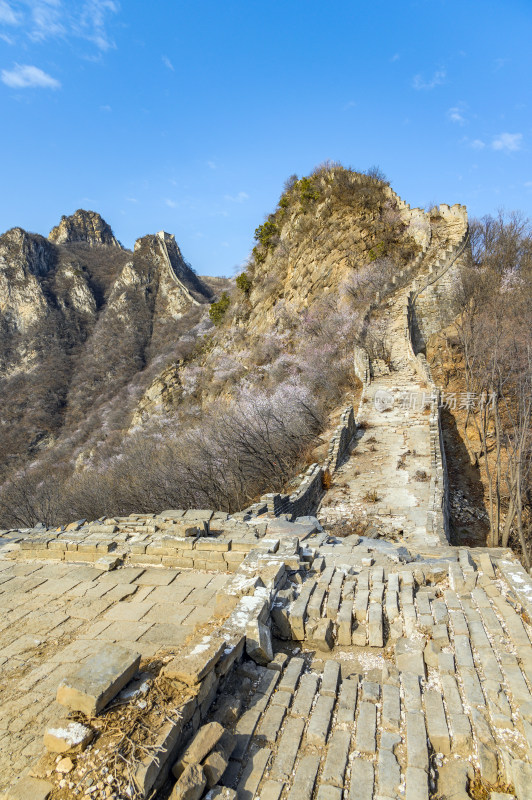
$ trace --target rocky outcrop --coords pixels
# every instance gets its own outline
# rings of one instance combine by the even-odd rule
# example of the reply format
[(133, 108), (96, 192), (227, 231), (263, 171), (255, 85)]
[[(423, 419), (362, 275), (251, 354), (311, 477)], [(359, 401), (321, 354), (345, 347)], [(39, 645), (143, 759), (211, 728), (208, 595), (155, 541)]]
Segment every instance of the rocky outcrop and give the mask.
[(161, 287), (164, 298), (169, 304), (174, 313), (179, 314), (183, 307), (192, 304), (197, 305), (212, 302), (213, 298), (212, 291), (195, 273), (185, 261), (173, 234), (161, 231), (156, 234), (144, 236), (136, 241), (134, 251), (137, 252), (149, 249), (162, 266), (161, 277)]
[(131, 424), (132, 429), (141, 425), (144, 421), (158, 413), (163, 412), (167, 412), (173, 407), (177, 405), (182, 393), (182, 386), (179, 374), (180, 364), (172, 364), (161, 372), (150, 385), (139, 402), (133, 416)]
[(122, 249), (122, 245), (115, 237), (111, 228), (102, 218), (99, 213), (79, 209), (72, 215), (67, 217), (63, 215), (58, 226), (54, 227), (49, 234), (49, 240), (57, 245), (73, 243), (84, 243), (92, 246), (105, 245)]

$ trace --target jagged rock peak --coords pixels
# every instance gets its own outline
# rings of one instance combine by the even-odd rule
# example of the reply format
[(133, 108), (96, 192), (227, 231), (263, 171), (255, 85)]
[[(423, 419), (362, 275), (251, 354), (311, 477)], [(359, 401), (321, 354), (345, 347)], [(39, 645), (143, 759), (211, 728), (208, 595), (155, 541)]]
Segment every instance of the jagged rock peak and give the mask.
[(37, 234), (30, 233), (18, 227), (9, 230), (0, 236), (0, 264), (17, 260), (31, 273), (35, 275), (45, 275), (54, 267), (56, 258), (56, 251), (47, 239)]
[(82, 242), (91, 245), (106, 245), (123, 249), (121, 244), (115, 237), (111, 228), (99, 214), (95, 212), (79, 209), (72, 215), (67, 217), (63, 215), (59, 224), (51, 230), (48, 239), (56, 244), (61, 244)]
[(134, 247), (135, 252), (147, 247), (156, 252), (169, 267), (172, 278), (185, 290), (190, 293), (191, 297), (196, 303), (211, 302), (213, 295), (211, 290), (196, 274), (183, 257), (174, 235), (164, 231), (160, 231), (155, 234), (149, 234), (136, 240)]

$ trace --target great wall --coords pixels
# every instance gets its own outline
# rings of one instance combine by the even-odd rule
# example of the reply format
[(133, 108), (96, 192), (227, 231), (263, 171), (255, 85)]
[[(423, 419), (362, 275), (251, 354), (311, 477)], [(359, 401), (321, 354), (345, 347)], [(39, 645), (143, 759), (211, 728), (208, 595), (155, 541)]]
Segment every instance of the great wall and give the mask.
[[(452, 293), (468, 243), (467, 215), (463, 206), (441, 206), (433, 218), (400, 202), (401, 214), (424, 223), (426, 232), (416, 263), (375, 299), (367, 313), (384, 321), (389, 359), (370, 359), (363, 346), (354, 347), (354, 370), (364, 385), (358, 409), (345, 408), (323, 464), (311, 465), (292, 494), (267, 494), (247, 510), (231, 515), (210, 510), (167, 510), (158, 514), (75, 522), (59, 530), (33, 529), (0, 532), (1, 683), (0, 789), (8, 800), (61, 800), (72, 797), (273, 800), (529, 800), (532, 796), (532, 580), (509, 549), (455, 548), (449, 543), (448, 490), (438, 394), (422, 349), (428, 336), (441, 328), (452, 311)], [(364, 536), (353, 531), (353, 523), (363, 520)]]

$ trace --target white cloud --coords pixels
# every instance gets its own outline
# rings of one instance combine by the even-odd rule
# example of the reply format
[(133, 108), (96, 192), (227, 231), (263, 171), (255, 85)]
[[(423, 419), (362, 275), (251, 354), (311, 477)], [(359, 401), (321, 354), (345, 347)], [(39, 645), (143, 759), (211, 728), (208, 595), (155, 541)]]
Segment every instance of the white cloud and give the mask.
[(21, 24), (21, 19), (20, 14), (14, 11), (12, 7), (4, 0), (0, 0), (0, 24), (14, 25), (15, 26)]
[(525, 187), (528, 188), (532, 188), (532, 181), (526, 181), (524, 184)]
[(447, 115), (449, 119), (453, 122), (461, 125), (465, 124), (466, 120), (463, 114), (463, 108), (460, 106), (456, 106), (451, 108), (447, 111)]
[(31, 65), (22, 65), (16, 64), (12, 70), (2, 70), (1, 75), (1, 79), (3, 83), (11, 88), (41, 88), (58, 89), (62, 86), (60, 82), (39, 68)]
[(52, 38), (76, 38), (91, 42), (101, 51), (105, 51), (115, 46), (106, 29), (109, 15), (119, 13), (119, 4), (113, 0), (69, 0), (65, 3), (60, 0), (26, 0), (22, 3), (23, 9), (15, 12), (6, 0), (0, 0), (0, 23), (19, 25), (32, 41), (42, 41)]
[(249, 199), (249, 195), (245, 192), (244, 191), (240, 191), (236, 196), (226, 195), (225, 194), (224, 199), (232, 202), (241, 203)]
[(164, 65), (171, 71), (175, 71), (173, 64), (167, 56), (162, 56), (162, 60)]
[(206, 162), (206, 164), (210, 169), (215, 170), (217, 169), (217, 166), (215, 162), (210, 160)]
[(344, 105), (343, 109), (344, 111), (349, 109), (352, 108), (356, 107), (357, 103), (355, 101), (351, 100)]
[(112, 107), (109, 105), (102, 105), (99, 107), (100, 111), (106, 112), (110, 112), (112, 111)]
[(431, 90), (445, 82), (446, 76), (446, 70), (442, 69), (438, 69), (429, 81), (425, 81), (422, 75), (420, 74), (415, 75), (413, 79), (413, 88), (417, 90)]
[(475, 149), (482, 149), (486, 146), (484, 142), (482, 140), (478, 139), (474, 139), (471, 143), (471, 147)]
[(4, 41), (7, 44), (11, 45), (15, 44), (15, 40), (7, 35), (5, 34), (0, 34), (0, 40)]
[(72, 29), (81, 37), (93, 42), (100, 50), (105, 51), (115, 47), (114, 43), (109, 37), (106, 30), (107, 14), (118, 14), (119, 7), (118, 3), (113, 0), (85, 0), (82, 7), (78, 25), (74, 24)]
[(522, 147), (523, 135), (520, 133), (511, 134), (513, 133), (504, 132), (494, 138), (491, 145), (493, 149), (498, 151), (513, 152), (520, 150)]
[(400, 59), (400, 55), (399, 53), (395, 53), (390, 59), (390, 63), (391, 61), (392, 63), (397, 61)]
[(168, 198), (165, 199), (165, 203), (168, 207), (172, 208), (176, 208), (177, 207), (177, 203), (174, 201)]

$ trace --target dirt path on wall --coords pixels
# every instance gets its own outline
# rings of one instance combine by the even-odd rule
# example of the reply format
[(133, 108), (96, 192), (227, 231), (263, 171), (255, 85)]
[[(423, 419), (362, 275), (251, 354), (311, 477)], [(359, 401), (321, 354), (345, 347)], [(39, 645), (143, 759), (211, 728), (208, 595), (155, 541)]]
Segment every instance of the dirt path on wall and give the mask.
[(357, 415), (357, 421), (360, 427), (355, 444), (348, 459), (336, 472), (333, 486), (322, 502), (318, 516), (323, 523), (356, 521), (369, 522), (386, 538), (402, 539), (406, 545), (418, 548), (436, 545), (440, 542), (435, 535), (427, 536), (426, 519), (429, 496), (431, 465), (429, 420), (430, 396), (427, 385), (420, 380), (408, 356), (407, 343), (404, 336), (402, 310), (407, 293), (404, 289), (386, 307), (387, 329), (391, 355), (391, 370), (382, 362), (373, 363), (375, 375), (370, 385), (365, 387)]
[[(322, 523), (332, 525), (341, 533), (344, 524), (346, 534), (352, 531), (363, 532), (369, 523), (370, 535), (396, 539), (417, 550), (440, 545), (440, 540), (427, 523), (427, 512), (430, 506), (430, 480), (433, 471), (429, 422), (431, 402), (429, 385), (421, 379), (414, 366), (413, 355), (405, 330), (405, 307), (412, 283), (388, 300), (380, 324), (389, 358), (388, 365), (377, 359), (372, 362), (373, 379), (364, 389), (356, 417), (360, 428), (349, 456), (335, 474), (333, 485), (321, 503), (318, 516)], [(433, 226), (432, 240), (421, 270), (416, 277), (416, 285), (420, 286), (430, 273), (430, 267), (443, 257), (447, 248), (459, 241), (464, 232), (463, 221), (448, 219)]]

